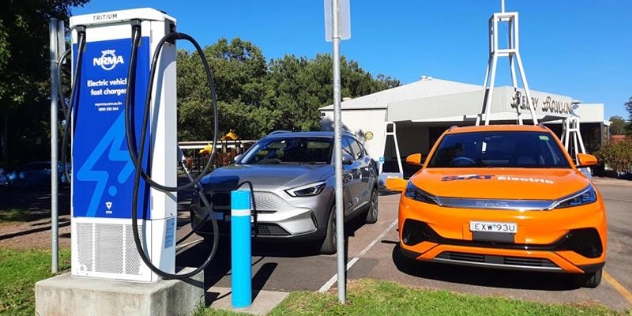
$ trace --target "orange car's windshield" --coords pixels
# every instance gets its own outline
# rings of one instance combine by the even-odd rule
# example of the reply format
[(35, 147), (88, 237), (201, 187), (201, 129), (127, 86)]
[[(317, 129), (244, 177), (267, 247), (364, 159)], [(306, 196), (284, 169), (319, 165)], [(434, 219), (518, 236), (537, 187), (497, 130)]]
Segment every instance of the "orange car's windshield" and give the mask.
[(444, 136), (427, 165), (428, 168), (500, 167), (505, 168), (571, 168), (563, 150), (550, 133), (530, 131), (487, 131), (483, 132), (470, 132), (450, 134)]

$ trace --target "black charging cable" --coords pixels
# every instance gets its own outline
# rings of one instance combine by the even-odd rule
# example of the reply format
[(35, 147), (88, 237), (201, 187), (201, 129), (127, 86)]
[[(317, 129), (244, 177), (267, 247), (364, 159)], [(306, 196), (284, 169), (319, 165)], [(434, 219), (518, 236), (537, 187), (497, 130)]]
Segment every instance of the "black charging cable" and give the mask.
[[(186, 34), (175, 32), (166, 35), (157, 44), (151, 63), (150, 74), (144, 111), (139, 146), (136, 145), (136, 139), (134, 114), (135, 112), (134, 95), (136, 80), (136, 69), (138, 50), (140, 44), (141, 32), (140, 21), (132, 21), (132, 49), (128, 76), (125, 113), (125, 124), (127, 143), (131, 159), (135, 166), (135, 173), (132, 202), (132, 230), (135, 244), (142, 261), (155, 273), (165, 279), (184, 279), (196, 275), (208, 266), (217, 252), (219, 235), (217, 222), (214, 216), (210, 216), (211, 212), (206, 214), (203, 221), (211, 220), (214, 237), (214, 242), (210, 253), (202, 265), (190, 272), (181, 274), (174, 274), (163, 271), (154, 265), (148, 257), (143, 248), (138, 229), (138, 203), (141, 177), (150, 186), (162, 192), (175, 192), (193, 188), (198, 191), (203, 202), (209, 210), (211, 205), (206, 198), (203, 191), (198, 184), (211, 167), (211, 160), (207, 163), (202, 174), (186, 185), (171, 187), (159, 184), (152, 180), (150, 176), (143, 168), (143, 162), (145, 151), (145, 141), (147, 137), (147, 130), (152, 102), (153, 84), (160, 55), (165, 43), (184, 39), (192, 43), (202, 59), (208, 82), (211, 90), (214, 115), (214, 130), (213, 143), (217, 142), (218, 124), (218, 115), (216, 94), (210, 67), (201, 47), (192, 37)], [(211, 157), (215, 154), (215, 148), (212, 148)]]
[(77, 84), (81, 81), (83, 55), (86, 44), (86, 28), (83, 26), (78, 26), (76, 27), (78, 39), (77, 60), (75, 67), (75, 70), (71, 86), (70, 102), (67, 106), (65, 100), (61, 87), (61, 65), (65, 59), (70, 54), (70, 50), (65, 51), (58, 60), (58, 79), (59, 84), (58, 88), (58, 92), (64, 115), (65, 127), (62, 139), (61, 153), (62, 167), (65, 177), (69, 184), (71, 180), (66, 163), (67, 163), (67, 148), (69, 140), (71, 127), (71, 121), (73, 110), (74, 112), (74, 116), (73, 125), (76, 129), (76, 121), (79, 105), (79, 89)]

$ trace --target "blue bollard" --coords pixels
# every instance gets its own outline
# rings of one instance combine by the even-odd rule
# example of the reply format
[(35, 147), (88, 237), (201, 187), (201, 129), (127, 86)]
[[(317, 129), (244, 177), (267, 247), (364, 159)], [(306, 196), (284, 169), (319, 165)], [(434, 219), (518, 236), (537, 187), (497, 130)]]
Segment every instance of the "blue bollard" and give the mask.
[(249, 306), (252, 301), (252, 286), (251, 279), (252, 275), (251, 262), (251, 191), (247, 190), (237, 190), (231, 192), (231, 258), (232, 280), (232, 304), (234, 308), (241, 308)]

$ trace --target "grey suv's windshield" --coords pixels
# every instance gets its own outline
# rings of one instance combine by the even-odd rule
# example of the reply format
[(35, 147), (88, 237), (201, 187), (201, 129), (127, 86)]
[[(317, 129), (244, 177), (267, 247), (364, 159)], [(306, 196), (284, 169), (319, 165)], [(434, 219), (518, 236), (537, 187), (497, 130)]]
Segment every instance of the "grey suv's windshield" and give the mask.
[(242, 164), (267, 164), (290, 163), (330, 164), (332, 155), (333, 139), (321, 137), (290, 137), (286, 138), (272, 138), (268, 140), (263, 140), (256, 144), (252, 149), (247, 152), (245, 157), (239, 162)]
[(539, 168), (570, 168), (569, 163), (560, 147), (551, 134), (544, 132), (522, 131), (494, 131), (492, 132), (470, 132), (445, 135), (428, 163), (427, 168), (496, 167)]

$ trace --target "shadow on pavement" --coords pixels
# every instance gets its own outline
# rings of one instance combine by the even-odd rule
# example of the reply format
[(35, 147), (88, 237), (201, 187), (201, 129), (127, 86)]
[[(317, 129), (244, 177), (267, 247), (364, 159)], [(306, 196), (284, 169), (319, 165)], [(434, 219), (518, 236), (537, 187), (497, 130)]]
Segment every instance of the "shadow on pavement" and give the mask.
[[(51, 205), (51, 190), (41, 190), (17, 189), (0, 190), (0, 221), (11, 221), (32, 222), (44, 219), (50, 219)], [(66, 188), (61, 188), (58, 192), (58, 212), (60, 216), (70, 214), (70, 190)], [(17, 214), (14, 210), (18, 210)]]

